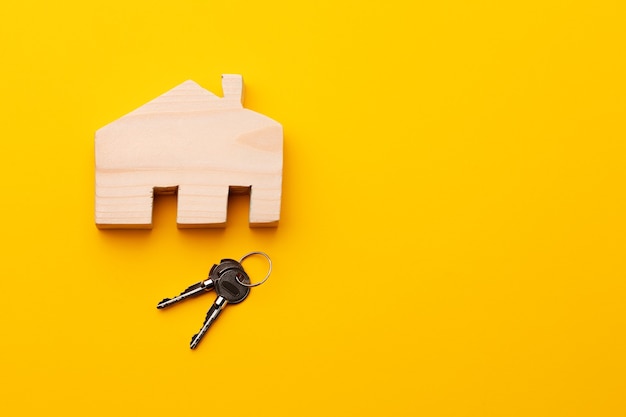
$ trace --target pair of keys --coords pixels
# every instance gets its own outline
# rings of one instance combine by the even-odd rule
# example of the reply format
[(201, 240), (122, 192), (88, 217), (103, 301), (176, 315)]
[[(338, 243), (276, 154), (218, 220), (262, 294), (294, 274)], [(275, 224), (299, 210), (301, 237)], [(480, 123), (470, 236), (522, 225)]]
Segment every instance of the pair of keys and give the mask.
[[(252, 252), (245, 255), (238, 261), (231, 259), (224, 259), (218, 264), (213, 265), (209, 273), (208, 279), (199, 282), (190, 286), (179, 295), (173, 298), (166, 298), (157, 304), (157, 309), (162, 309), (187, 299), (204, 294), (212, 290), (216, 291), (217, 297), (208, 311), (202, 327), (199, 332), (192, 337), (190, 348), (195, 349), (212, 324), (228, 304), (237, 304), (245, 300), (249, 294), (251, 288), (261, 285), (268, 279), (272, 269), (271, 259), (263, 252)], [(242, 266), (242, 262), (249, 257), (259, 255), (265, 257), (269, 264), (269, 269), (264, 279), (256, 283), (251, 283), (250, 278)]]

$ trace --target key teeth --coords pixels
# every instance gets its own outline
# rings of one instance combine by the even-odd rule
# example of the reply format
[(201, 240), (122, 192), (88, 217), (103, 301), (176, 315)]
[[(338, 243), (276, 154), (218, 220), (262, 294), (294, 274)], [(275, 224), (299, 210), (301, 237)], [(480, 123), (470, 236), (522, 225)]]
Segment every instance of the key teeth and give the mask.
[(202, 286), (202, 282), (201, 282), (194, 284), (188, 287), (183, 291), (179, 294), (182, 296), (184, 294), (194, 290)]
[(157, 304), (157, 309), (161, 309), (165, 308), (165, 304), (172, 300), (169, 298), (165, 298)]
[(195, 334), (192, 338), (190, 344), (190, 349), (194, 349), (198, 346), (199, 342), (199, 340), (197, 340), (198, 334)]

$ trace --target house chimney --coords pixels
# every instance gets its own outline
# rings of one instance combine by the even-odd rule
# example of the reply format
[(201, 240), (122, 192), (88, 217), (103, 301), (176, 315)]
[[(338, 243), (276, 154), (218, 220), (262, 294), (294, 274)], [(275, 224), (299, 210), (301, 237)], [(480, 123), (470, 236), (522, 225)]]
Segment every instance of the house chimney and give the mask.
[(237, 104), (238, 107), (242, 107), (243, 101), (243, 80), (241, 75), (237, 74), (222, 74), (222, 86), (224, 98), (230, 102), (233, 102), (233, 104)]

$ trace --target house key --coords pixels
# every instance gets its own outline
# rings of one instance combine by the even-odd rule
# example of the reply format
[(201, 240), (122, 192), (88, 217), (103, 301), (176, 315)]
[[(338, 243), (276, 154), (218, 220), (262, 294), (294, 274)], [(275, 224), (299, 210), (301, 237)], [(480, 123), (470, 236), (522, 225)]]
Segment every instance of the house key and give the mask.
[[(238, 261), (231, 259), (223, 259), (219, 264), (213, 265), (209, 273), (209, 278), (192, 285), (186, 289), (179, 295), (173, 298), (166, 298), (157, 304), (157, 309), (162, 309), (187, 299), (203, 294), (212, 290), (216, 291), (217, 297), (213, 304), (209, 309), (206, 316), (202, 327), (198, 333), (193, 336), (190, 345), (190, 349), (195, 349), (198, 345), (213, 323), (221, 313), (227, 304), (237, 304), (245, 300), (249, 294), (251, 288), (262, 284), (268, 279), (272, 269), (272, 265), (271, 260), (268, 255), (262, 252), (252, 252), (245, 255)], [(254, 255), (264, 256), (268, 261), (269, 265), (269, 269), (266, 275), (262, 281), (252, 284), (248, 275), (243, 268), (242, 263), (245, 259)]]

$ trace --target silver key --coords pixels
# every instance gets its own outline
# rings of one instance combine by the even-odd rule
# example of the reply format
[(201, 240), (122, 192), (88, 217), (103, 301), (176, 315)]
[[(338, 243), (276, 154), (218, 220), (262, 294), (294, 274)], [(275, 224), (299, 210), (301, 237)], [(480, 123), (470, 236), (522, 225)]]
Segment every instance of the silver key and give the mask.
[(226, 306), (228, 304), (236, 304), (245, 300), (250, 292), (249, 284), (250, 280), (248, 276), (242, 268), (232, 268), (223, 272), (215, 282), (215, 290), (217, 294), (217, 298), (208, 311), (202, 327), (199, 332), (192, 337), (190, 344), (190, 349), (195, 349), (208, 330)]
[[(227, 304), (236, 304), (245, 300), (249, 293), (251, 287), (257, 286), (266, 281), (270, 274), (272, 267), (270, 258), (264, 252), (252, 252), (242, 257), (239, 262), (232, 259), (223, 259), (219, 264), (213, 265), (209, 273), (208, 279), (204, 280), (192, 285), (186, 289), (179, 295), (173, 298), (166, 298), (157, 304), (157, 309), (162, 309), (187, 299), (201, 295), (215, 289), (217, 296), (215, 301), (208, 311), (201, 329), (197, 334), (193, 336), (190, 345), (190, 349), (195, 349), (207, 332), (209, 328), (221, 313)], [(254, 255), (260, 255), (265, 257), (269, 263), (269, 271), (263, 280), (254, 284), (250, 284), (250, 278), (244, 270), (241, 263), (247, 258)]]
[(208, 279), (199, 282), (190, 286), (174, 298), (165, 298), (156, 305), (159, 310), (185, 300), (205, 293), (214, 289), (215, 284), (215, 280), (219, 278), (219, 276), (231, 267), (237, 267), (243, 269), (240, 263), (231, 259), (223, 259), (219, 264), (213, 265), (208, 275)]

